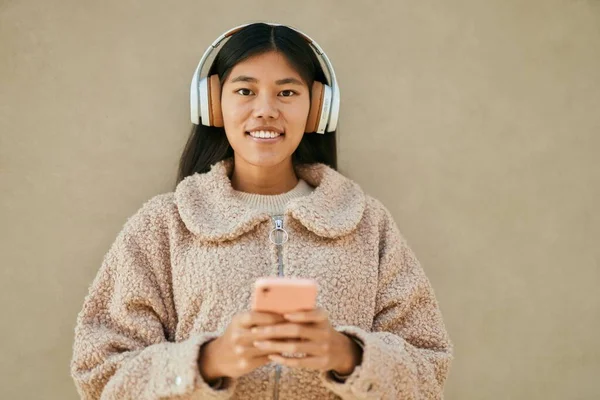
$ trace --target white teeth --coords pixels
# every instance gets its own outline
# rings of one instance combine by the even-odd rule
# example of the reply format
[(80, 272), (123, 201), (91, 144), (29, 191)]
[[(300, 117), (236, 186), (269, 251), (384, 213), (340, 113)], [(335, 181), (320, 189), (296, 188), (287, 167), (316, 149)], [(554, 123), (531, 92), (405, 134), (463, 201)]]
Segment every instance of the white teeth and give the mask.
[(250, 134), (252, 137), (259, 138), (275, 138), (279, 136), (280, 136), (280, 134), (276, 132), (260, 131), (256, 131), (254, 132), (250, 132)]

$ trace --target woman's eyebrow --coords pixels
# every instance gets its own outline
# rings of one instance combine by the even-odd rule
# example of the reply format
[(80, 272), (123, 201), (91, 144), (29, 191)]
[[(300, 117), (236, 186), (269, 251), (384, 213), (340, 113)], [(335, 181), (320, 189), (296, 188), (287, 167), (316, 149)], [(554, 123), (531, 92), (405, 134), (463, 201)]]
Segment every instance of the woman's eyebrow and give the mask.
[[(274, 82), (278, 85), (293, 84), (299, 85), (303, 85), (301, 81), (295, 78), (291, 77), (287, 78), (281, 79)], [(231, 83), (240, 82), (258, 83), (257, 79), (249, 76), (241, 75), (231, 80)]]
[(302, 82), (295, 78), (289, 77), (291, 78), (280, 79), (282, 80), (277, 80), (276, 83), (278, 85), (291, 84), (302, 85)]

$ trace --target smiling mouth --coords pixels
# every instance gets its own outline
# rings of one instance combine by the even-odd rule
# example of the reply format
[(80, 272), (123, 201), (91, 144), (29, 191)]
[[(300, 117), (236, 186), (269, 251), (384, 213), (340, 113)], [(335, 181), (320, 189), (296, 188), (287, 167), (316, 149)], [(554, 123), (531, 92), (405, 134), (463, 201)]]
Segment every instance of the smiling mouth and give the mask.
[(267, 140), (265, 141), (274, 140), (284, 136), (284, 133), (273, 132), (267, 131), (256, 131), (254, 132), (246, 132), (246, 135), (250, 136), (251, 138), (259, 140)]

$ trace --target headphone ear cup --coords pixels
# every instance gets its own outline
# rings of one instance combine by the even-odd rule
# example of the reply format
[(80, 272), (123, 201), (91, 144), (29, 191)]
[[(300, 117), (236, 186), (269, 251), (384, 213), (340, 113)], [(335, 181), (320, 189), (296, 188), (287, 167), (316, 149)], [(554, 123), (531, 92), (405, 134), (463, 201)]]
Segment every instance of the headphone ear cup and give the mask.
[(208, 83), (209, 101), (208, 108), (210, 113), (210, 117), (211, 125), (217, 127), (223, 127), (224, 124), (221, 106), (221, 90), (220, 81), (218, 75), (214, 74), (209, 77)]
[(316, 132), (318, 127), (318, 123), (320, 119), (322, 110), (324, 89), (323, 83), (314, 80), (312, 87), (311, 99), (311, 103), (306, 125), (305, 132), (310, 133)]
[(199, 79), (197, 73), (195, 73), (192, 79), (190, 90), (190, 102), (191, 118), (191, 122), (196, 125), (200, 125), (200, 96)]

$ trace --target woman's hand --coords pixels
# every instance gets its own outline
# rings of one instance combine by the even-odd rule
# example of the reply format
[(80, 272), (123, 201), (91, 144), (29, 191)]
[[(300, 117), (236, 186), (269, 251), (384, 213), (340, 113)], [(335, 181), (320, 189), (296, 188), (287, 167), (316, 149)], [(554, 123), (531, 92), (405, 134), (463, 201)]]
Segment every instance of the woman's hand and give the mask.
[(240, 313), (235, 315), (223, 335), (202, 346), (198, 361), (200, 372), (207, 382), (214, 381), (219, 378), (224, 377), (236, 378), (246, 374), (259, 367), (272, 361), (266, 356), (275, 352), (264, 350), (255, 347), (252, 343), (260, 337), (250, 331), (252, 327), (271, 326), (286, 321), (281, 315), (270, 313), (250, 311)]
[(354, 370), (355, 366), (360, 364), (362, 359), (362, 350), (359, 345), (347, 336), (335, 330), (330, 323), (328, 314), (326, 310), (321, 308), (310, 311), (283, 315), (287, 322), (271, 325), (263, 325), (251, 329), (256, 338), (254, 344), (256, 348), (268, 353), (288, 354), (292, 353), (304, 353), (306, 357), (288, 357), (270, 354), (269, 359), (286, 366), (313, 369), (323, 371), (333, 370), (339, 374), (344, 375), (350, 374)]

